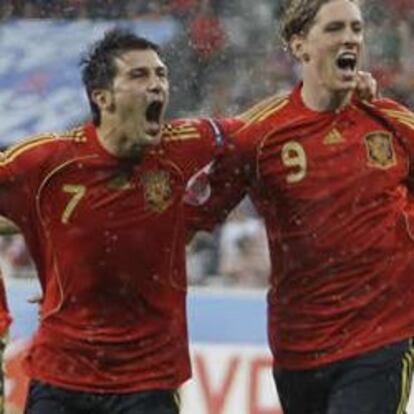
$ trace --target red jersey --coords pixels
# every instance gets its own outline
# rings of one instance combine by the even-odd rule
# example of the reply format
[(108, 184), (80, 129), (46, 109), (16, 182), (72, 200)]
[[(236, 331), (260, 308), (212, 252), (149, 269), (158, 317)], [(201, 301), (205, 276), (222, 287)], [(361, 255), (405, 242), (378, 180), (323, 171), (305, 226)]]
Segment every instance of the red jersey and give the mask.
[[(240, 118), (240, 126), (233, 134), (233, 143), (209, 176), (213, 195), (201, 209), (189, 208), (189, 220), (195, 228), (210, 228), (228, 212), (248, 191), (257, 209), (264, 219), (267, 231), (272, 263), (271, 286), (268, 296), (268, 318), (269, 338), (276, 365), (289, 369), (306, 369), (362, 353), (414, 335), (414, 228), (410, 219), (412, 209), (406, 183), (409, 173), (410, 160), (414, 160), (414, 131), (407, 131), (414, 123), (412, 114), (390, 117), (390, 107), (399, 112), (395, 103), (376, 102), (369, 111), (365, 104), (354, 102), (339, 112), (314, 112), (303, 105), (298, 86), (291, 95), (283, 98), (271, 98), (254, 107)], [(405, 121), (405, 137), (398, 132), (401, 121)], [(388, 113), (380, 111), (386, 105)]]
[(6, 298), (6, 293), (2, 274), (0, 273), (0, 337), (4, 337), (7, 333), (7, 332), (12, 320), (10, 315)]
[(36, 264), (44, 295), (40, 327), (35, 335), (27, 363), (28, 372), (31, 378), (69, 389), (105, 393), (125, 393), (151, 389), (175, 388), (190, 377), (190, 368), (186, 322), (185, 238), (182, 199), (188, 179), (211, 159), (217, 150), (217, 135), (208, 120), (178, 121), (165, 126), (161, 145), (146, 150), (138, 161), (117, 158), (105, 151), (98, 141), (94, 126), (88, 125), (64, 136), (43, 136), (12, 148), (0, 166), (0, 214), (12, 219), (21, 228)]

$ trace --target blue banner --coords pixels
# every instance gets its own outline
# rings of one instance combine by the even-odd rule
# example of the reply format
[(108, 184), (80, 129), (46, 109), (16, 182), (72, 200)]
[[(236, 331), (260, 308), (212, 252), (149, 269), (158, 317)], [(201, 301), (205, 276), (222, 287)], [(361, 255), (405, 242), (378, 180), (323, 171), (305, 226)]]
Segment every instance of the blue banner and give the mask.
[(87, 20), (67, 21), (45, 20), (19, 20), (1, 24), (0, 35), (0, 146), (6, 146), (16, 141), (34, 134), (55, 131), (59, 132), (80, 123), (89, 116), (89, 107), (81, 82), (79, 64), (81, 55), (93, 41), (102, 36), (105, 31), (116, 26), (127, 27), (139, 35), (147, 37), (162, 46), (172, 39), (177, 29), (175, 22), (169, 19), (122, 21), (91, 21)]
[[(192, 343), (239, 344), (267, 345), (266, 322), (266, 292), (262, 290), (253, 291), (245, 290), (234, 291), (230, 288), (213, 290), (199, 288), (190, 290), (188, 297), (188, 315), (190, 339)], [(36, 328), (38, 316), (36, 305), (28, 303), (28, 299), (34, 297), (40, 290), (38, 282), (36, 278), (30, 280), (6, 279), (7, 294), (10, 310), (14, 321), (11, 327), (11, 335), (13, 339), (28, 339)]]

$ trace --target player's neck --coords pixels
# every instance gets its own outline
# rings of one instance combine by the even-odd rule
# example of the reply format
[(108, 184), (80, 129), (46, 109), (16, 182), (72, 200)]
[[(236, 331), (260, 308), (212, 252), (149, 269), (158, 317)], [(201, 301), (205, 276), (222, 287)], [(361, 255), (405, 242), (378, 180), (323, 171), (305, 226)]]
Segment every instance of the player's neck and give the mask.
[(302, 100), (306, 107), (314, 111), (320, 112), (329, 111), (338, 111), (348, 105), (351, 100), (352, 95), (352, 91), (340, 91), (334, 92), (325, 89), (319, 85), (317, 87), (310, 83), (304, 82), (302, 87), (301, 94)]
[(103, 148), (112, 155), (119, 158), (140, 158), (142, 151), (142, 146), (138, 145), (136, 141), (129, 139), (123, 128), (118, 125), (103, 122), (97, 129), (97, 138)]

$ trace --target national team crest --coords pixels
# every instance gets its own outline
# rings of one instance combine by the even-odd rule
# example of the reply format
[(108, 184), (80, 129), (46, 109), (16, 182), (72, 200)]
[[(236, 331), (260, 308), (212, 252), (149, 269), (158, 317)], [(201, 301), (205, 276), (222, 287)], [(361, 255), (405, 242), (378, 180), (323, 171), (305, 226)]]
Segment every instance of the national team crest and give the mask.
[(384, 169), (388, 169), (396, 164), (396, 157), (395, 152), (393, 146), (392, 138), (392, 134), (384, 131), (376, 131), (366, 135), (364, 138), (365, 144), (367, 149), (368, 165), (374, 167)]
[(144, 196), (147, 207), (152, 210), (158, 213), (162, 212), (169, 206), (171, 199), (172, 192), (170, 182), (169, 174), (165, 171), (156, 171), (152, 172), (149, 172), (143, 175), (141, 179), (144, 191)]

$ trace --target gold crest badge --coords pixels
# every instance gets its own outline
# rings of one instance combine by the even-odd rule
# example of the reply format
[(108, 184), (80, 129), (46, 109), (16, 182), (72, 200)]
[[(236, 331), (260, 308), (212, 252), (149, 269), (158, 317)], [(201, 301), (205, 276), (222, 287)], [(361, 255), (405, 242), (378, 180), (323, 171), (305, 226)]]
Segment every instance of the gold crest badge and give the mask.
[(364, 137), (364, 141), (367, 149), (368, 165), (374, 167), (384, 169), (388, 169), (396, 164), (396, 157), (393, 145), (392, 138), (392, 134), (384, 131), (376, 131), (368, 134)]
[(158, 171), (154, 172), (149, 172), (143, 175), (141, 179), (144, 191), (144, 196), (146, 204), (149, 209), (159, 213), (163, 212), (170, 204), (172, 192), (170, 182), (169, 176), (168, 172), (162, 171)]

